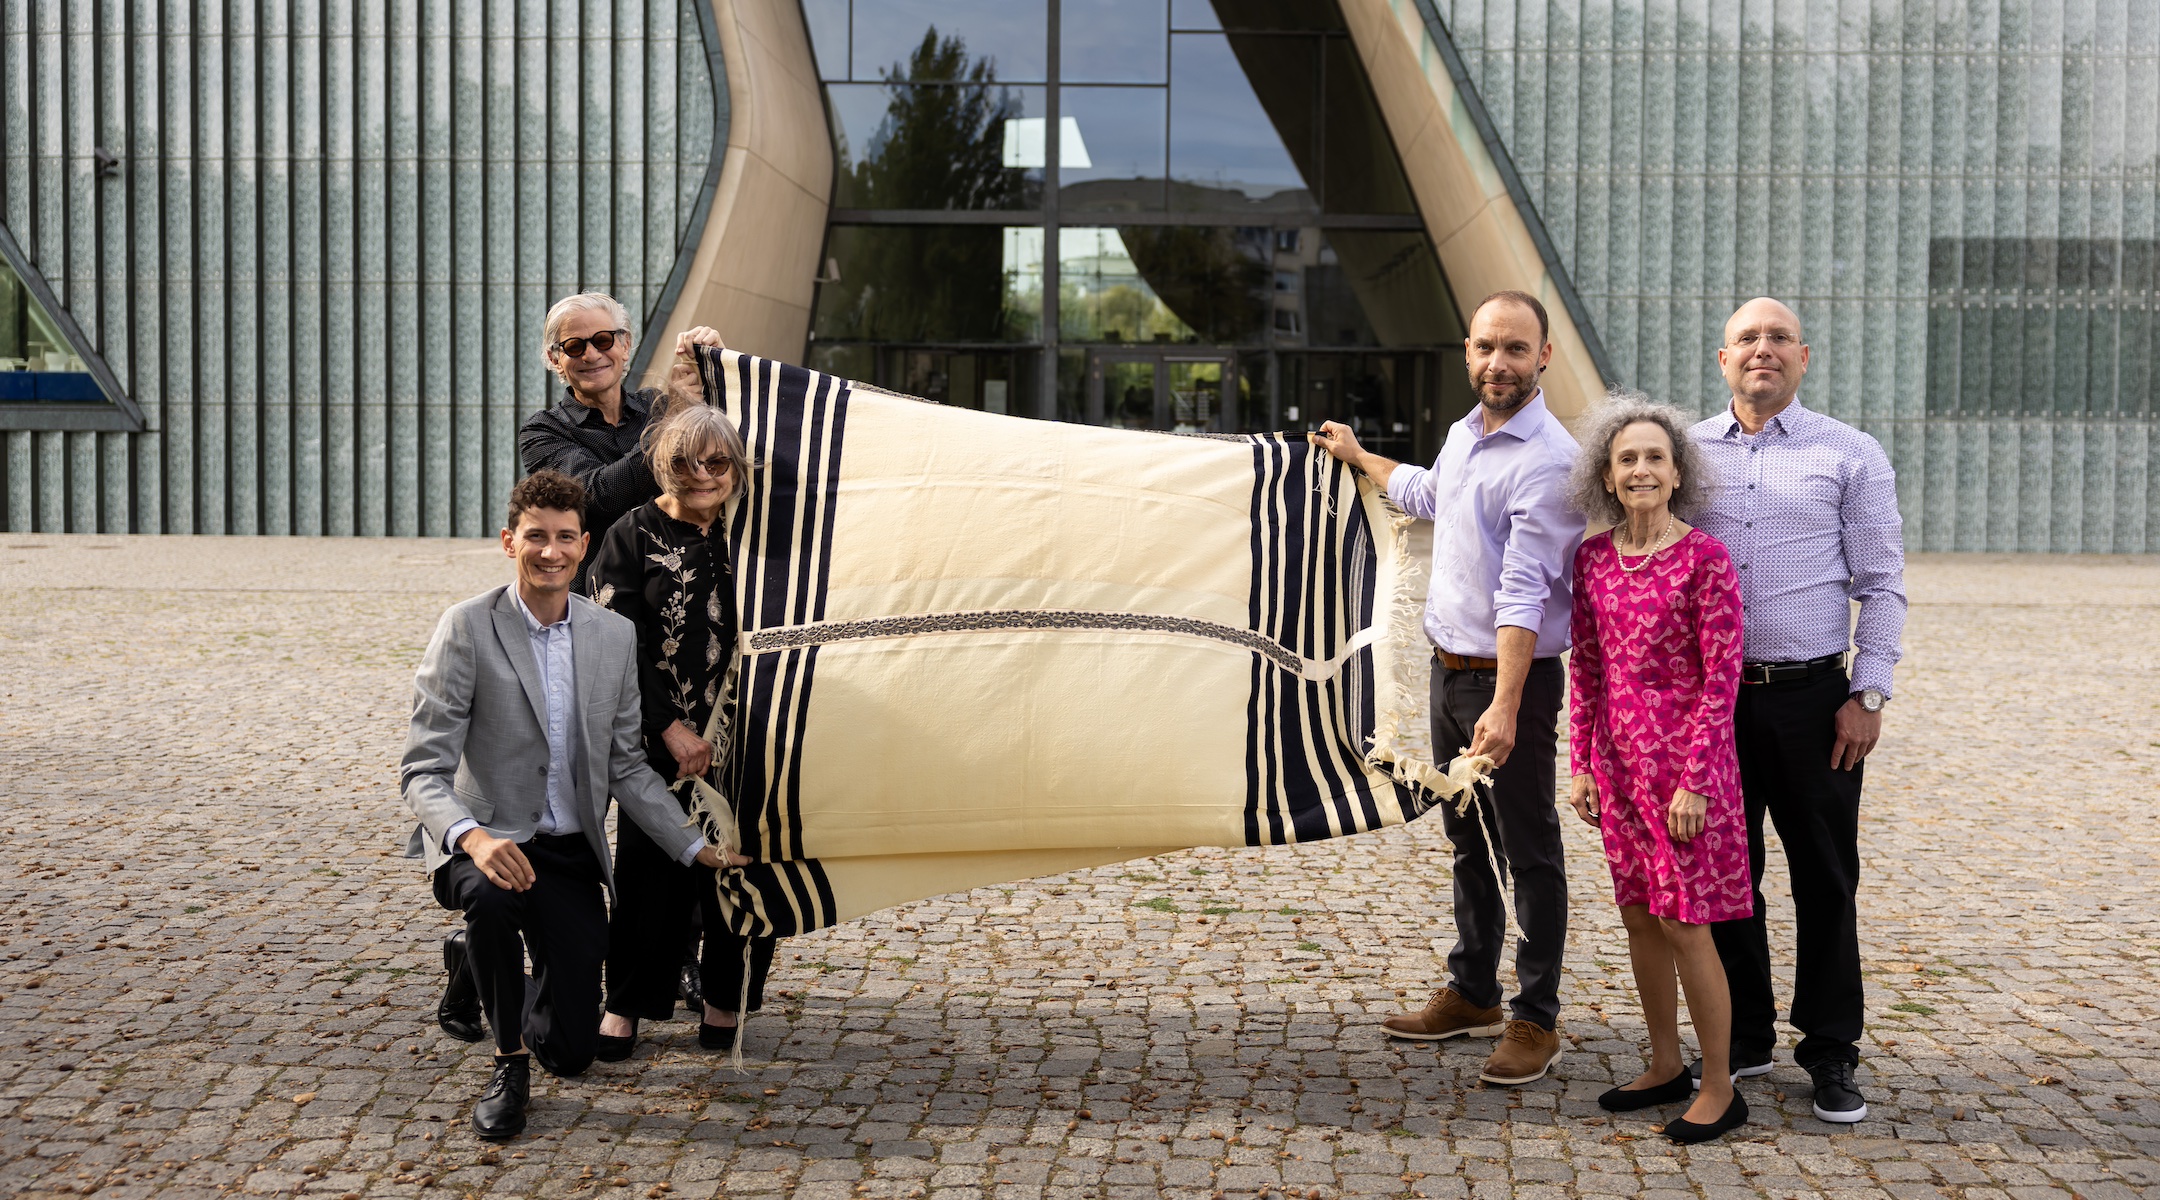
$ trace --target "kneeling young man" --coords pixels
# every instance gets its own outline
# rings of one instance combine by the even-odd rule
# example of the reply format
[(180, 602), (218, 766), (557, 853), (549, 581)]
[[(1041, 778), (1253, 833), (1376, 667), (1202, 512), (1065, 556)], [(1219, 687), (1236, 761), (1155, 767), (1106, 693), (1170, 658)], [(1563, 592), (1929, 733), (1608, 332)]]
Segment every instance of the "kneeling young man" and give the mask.
[[(601, 968), (608, 944), (603, 891), (614, 883), (604, 825), (609, 795), (660, 847), (679, 861), (721, 866), (721, 855), (690, 827), (643, 753), (634, 625), (573, 593), (570, 586), (589, 544), (581, 523), (585, 489), (567, 475), (541, 470), (519, 482), (511, 493), (502, 542), (515, 567), (515, 581), (452, 607), (442, 616), (418, 672), (410, 734), (401, 767), (401, 791), (418, 820), (406, 853), (426, 860), (439, 904), (465, 913), (466, 928), (444, 944), (450, 979), (438, 1016), (445, 1030), (470, 1042), (482, 1039), (481, 1013), (494, 1030), (497, 1048), (493, 1077), (474, 1108), (473, 1127), (482, 1138), (511, 1138), (524, 1129), (531, 1057), (556, 1076), (579, 1075), (593, 1059), (598, 1029)], [(533, 977), (523, 971), (529, 949)]]

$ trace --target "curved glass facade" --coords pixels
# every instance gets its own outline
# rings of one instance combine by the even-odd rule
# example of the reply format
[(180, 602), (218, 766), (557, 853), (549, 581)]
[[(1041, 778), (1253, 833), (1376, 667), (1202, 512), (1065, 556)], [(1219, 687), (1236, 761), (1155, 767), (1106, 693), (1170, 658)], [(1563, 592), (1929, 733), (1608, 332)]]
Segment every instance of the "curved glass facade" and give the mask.
[(1327, 418), (1355, 422), (1368, 443), (1406, 457), (1426, 450), (1440, 424), (1466, 408), (1459, 315), (1350, 40), (1333, 3), (1004, 0), (808, 0), (805, 11), (825, 89), (838, 169), (831, 226), (810, 338), (814, 366), (947, 403), (1011, 413), (1187, 432), (1306, 429)]

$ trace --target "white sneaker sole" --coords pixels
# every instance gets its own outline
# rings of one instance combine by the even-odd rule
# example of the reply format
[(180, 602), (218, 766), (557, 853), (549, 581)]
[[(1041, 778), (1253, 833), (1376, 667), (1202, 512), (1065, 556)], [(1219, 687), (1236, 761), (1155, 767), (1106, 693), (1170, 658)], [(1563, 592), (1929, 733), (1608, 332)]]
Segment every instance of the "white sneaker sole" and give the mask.
[[(1738, 1069), (1731, 1074), (1731, 1082), (1736, 1085), (1740, 1079), (1768, 1075), (1774, 1068), (1774, 1062), (1767, 1062)], [(1691, 1074), (1691, 1090), (1700, 1091), (1701, 1080)]]
[(1869, 1111), (1864, 1103), (1855, 1110), (1837, 1112), (1826, 1110), (1818, 1105), (1812, 1106), (1814, 1114), (1819, 1120), (1830, 1123), (1846, 1124), (1857, 1123), (1867, 1119)]
[(1505, 1022), (1481, 1026), (1469, 1026), (1454, 1030), (1435, 1034), (1401, 1031), (1383, 1026), (1383, 1030), (1388, 1036), (1401, 1039), (1419, 1041), (1438, 1041), (1460, 1036), (1485, 1037), (1497, 1036), (1504, 1031)]
[(1483, 1082), (1503, 1086), (1516, 1086), (1542, 1079), (1549, 1071), (1554, 1063), (1558, 1062), (1564, 1052), (1564, 1046), (1555, 1052), (1545, 1065), (1533, 1074), (1517, 1077), (1501, 1077), (1482, 1071), (1479, 1077)]

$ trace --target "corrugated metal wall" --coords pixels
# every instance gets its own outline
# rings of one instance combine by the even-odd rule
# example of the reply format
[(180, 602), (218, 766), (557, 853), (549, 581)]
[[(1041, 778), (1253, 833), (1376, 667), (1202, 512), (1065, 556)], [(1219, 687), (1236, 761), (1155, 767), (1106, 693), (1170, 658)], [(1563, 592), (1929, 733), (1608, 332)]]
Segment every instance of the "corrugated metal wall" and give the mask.
[[(709, 6), (695, 0), (0, 0), (0, 217), (146, 414), (145, 433), (0, 433), (0, 529), (204, 533), (485, 535), (516, 470), (515, 427), (553, 397), (537, 350), (542, 315), (553, 298), (584, 287), (608, 290), (649, 319), (694, 246), (726, 133), (726, 91)], [(113, 174), (97, 173), (98, 148), (119, 158)]]
[(1896, 462), (1910, 548), (2160, 552), (2159, 460), (2160, 298), (2151, 256), (2160, 213), (2160, 7), (2149, 0), (1437, 0), (1443, 17), (1624, 382), (1707, 412), (1725, 402), (1713, 355), (1724, 319), (1742, 298), (1768, 292), (1797, 304), (1816, 355), (1803, 399), (1875, 434)]

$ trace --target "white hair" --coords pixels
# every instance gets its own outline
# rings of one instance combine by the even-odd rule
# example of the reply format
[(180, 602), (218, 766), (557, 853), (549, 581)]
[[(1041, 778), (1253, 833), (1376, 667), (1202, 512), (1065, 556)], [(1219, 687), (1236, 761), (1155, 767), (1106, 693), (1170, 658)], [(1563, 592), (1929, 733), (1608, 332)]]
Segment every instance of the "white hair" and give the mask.
[(631, 330), (631, 317), (626, 307), (613, 296), (603, 292), (589, 291), (571, 295), (558, 300), (548, 311), (544, 320), (541, 346), (544, 357), (561, 338), (561, 329), (571, 314), (582, 311), (596, 311), (606, 314), (614, 329)]
[(1689, 522), (1707, 506), (1716, 484), (1704, 456), (1687, 433), (1691, 421), (1676, 408), (1655, 402), (1643, 393), (1617, 388), (1586, 414), (1576, 432), (1581, 451), (1569, 477), (1569, 504), (1590, 519), (1616, 524), (1625, 518), (1625, 507), (1605, 485), (1612, 444), (1620, 432), (1633, 424), (1650, 423), (1664, 430), (1671, 444), (1673, 465), (1680, 479), (1669, 500), (1671, 513)]

